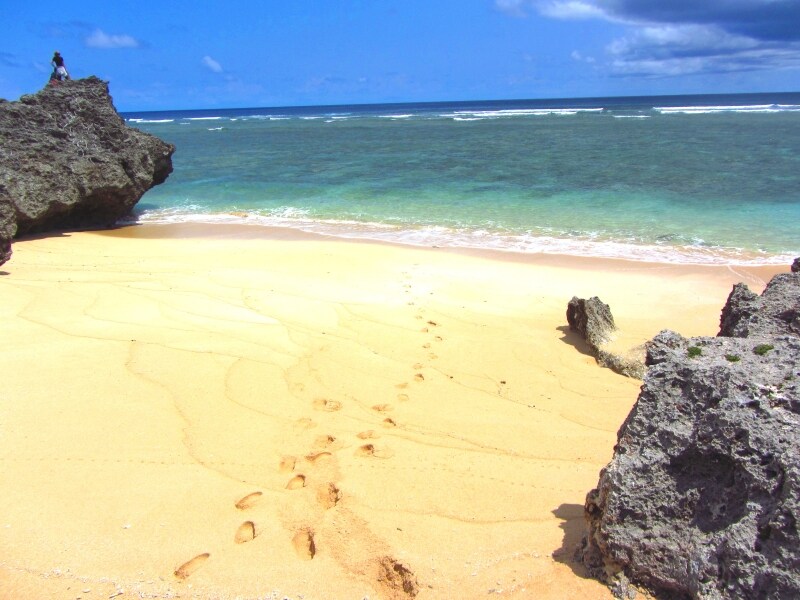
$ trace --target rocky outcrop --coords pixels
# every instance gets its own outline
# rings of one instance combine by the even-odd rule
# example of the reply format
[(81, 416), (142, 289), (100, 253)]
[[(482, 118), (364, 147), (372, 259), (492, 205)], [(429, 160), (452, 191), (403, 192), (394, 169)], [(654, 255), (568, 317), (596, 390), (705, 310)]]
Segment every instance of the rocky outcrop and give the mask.
[(574, 297), (569, 301), (566, 314), (569, 327), (583, 337), (592, 350), (598, 350), (601, 345), (610, 340), (612, 334), (616, 327), (609, 305), (602, 302), (597, 296), (587, 299)]
[(735, 285), (722, 312), (719, 336), (738, 337), (747, 337), (751, 335), (779, 335), (785, 333), (800, 335), (800, 291), (795, 273), (777, 275), (771, 280), (761, 296), (756, 295), (743, 284)]
[(106, 82), (91, 76), (85, 79), (60, 82), (14, 102), (0, 102), (0, 137), (3, 141), (0, 151), (0, 260), (8, 256), (7, 248), (11, 238), (23, 234), (63, 229), (108, 227), (128, 213), (148, 189), (163, 182), (172, 171), (173, 146), (128, 126), (115, 110)]
[(800, 338), (796, 326), (797, 303), (800, 298), (800, 272), (776, 276), (760, 297), (743, 286), (735, 286), (722, 313), (721, 336), (686, 339), (673, 332), (663, 331), (648, 346), (647, 359), (648, 369), (639, 398), (620, 430), (613, 460), (601, 473), (598, 487), (588, 495), (585, 507), (588, 531), (579, 556), (594, 575), (619, 583), (616, 591), (624, 591), (626, 578), (648, 588), (661, 598), (800, 598), (800, 372)]
[(612, 338), (616, 326), (609, 306), (596, 297), (585, 299), (574, 297), (568, 302), (566, 316), (570, 329), (579, 334), (586, 342), (599, 364), (625, 376), (641, 379), (644, 375), (644, 365), (641, 359), (625, 356), (609, 351), (605, 346)]

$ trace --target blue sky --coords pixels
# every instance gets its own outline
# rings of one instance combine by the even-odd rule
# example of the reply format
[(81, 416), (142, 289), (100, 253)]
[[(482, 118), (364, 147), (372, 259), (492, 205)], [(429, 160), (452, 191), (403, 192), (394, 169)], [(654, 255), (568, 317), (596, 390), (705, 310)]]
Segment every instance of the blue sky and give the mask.
[(800, 0), (231, 0), (224, 2), (165, 0), (161, 3), (87, 0), (23, 2), (6, 0), (0, 8), (0, 97), (12, 100), (41, 88), (48, 79), (53, 50), (60, 50), (73, 77), (94, 75), (109, 81), (116, 106), (121, 111), (172, 109), (491, 99), (547, 98), (702, 93), (800, 91)]

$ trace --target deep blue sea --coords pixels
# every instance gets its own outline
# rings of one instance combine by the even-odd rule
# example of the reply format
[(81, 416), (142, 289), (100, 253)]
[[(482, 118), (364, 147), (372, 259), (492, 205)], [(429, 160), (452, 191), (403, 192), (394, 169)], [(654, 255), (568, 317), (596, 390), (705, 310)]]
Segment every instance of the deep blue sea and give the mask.
[(342, 237), (378, 239), (417, 245), (476, 247), (528, 253), (554, 253), (684, 263), (787, 264), (800, 253), (800, 93), (606, 98), (170, 111), (122, 114), (129, 124), (175, 144), (174, 171), (166, 183), (149, 191), (136, 208), (136, 221), (157, 223), (187, 221), (282, 226)]

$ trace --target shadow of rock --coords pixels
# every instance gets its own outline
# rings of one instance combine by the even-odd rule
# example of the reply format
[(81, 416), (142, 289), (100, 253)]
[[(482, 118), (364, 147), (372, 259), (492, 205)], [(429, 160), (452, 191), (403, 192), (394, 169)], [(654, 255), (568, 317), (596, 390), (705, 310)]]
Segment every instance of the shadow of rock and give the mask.
[(582, 336), (572, 330), (567, 326), (560, 326), (555, 329), (564, 335), (560, 338), (562, 342), (574, 348), (580, 353), (591, 357), (595, 357), (595, 355), (591, 348)]
[(609, 306), (596, 297), (585, 299), (574, 297), (568, 303), (566, 312), (568, 327), (559, 327), (559, 331), (570, 332), (583, 342), (582, 347), (572, 343), (580, 351), (596, 358), (599, 365), (610, 369), (621, 375), (641, 380), (645, 375), (644, 352), (643, 347), (631, 349), (624, 354), (609, 351), (607, 347), (617, 329)]
[(577, 575), (586, 579), (591, 578), (586, 567), (576, 558), (576, 553), (586, 532), (586, 523), (584, 517), (584, 506), (575, 504), (568, 504), (564, 503), (551, 512), (562, 521), (559, 526), (564, 533), (561, 547), (551, 553), (554, 560), (569, 567)]

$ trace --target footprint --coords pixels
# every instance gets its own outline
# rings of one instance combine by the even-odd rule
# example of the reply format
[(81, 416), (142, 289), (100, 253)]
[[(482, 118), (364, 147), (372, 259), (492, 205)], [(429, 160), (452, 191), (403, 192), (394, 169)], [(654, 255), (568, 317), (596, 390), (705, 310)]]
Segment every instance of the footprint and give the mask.
[(372, 444), (366, 444), (361, 446), (356, 450), (355, 455), (362, 457), (389, 458), (393, 455), (393, 451), (386, 449), (381, 449), (377, 448)]
[(314, 558), (316, 551), (313, 534), (312, 530), (306, 529), (300, 531), (293, 536), (292, 543), (293, 545), (298, 557), (302, 560), (311, 560)]
[(414, 379), (419, 382), (424, 381), (424, 375), (420, 373), (416, 373), (414, 376)]
[(432, 346), (431, 345), (430, 343), (426, 343), (421, 347), (424, 349), (428, 349)]
[(288, 473), (294, 470), (296, 463), (296, 457), (287, 455), (281, 458), (279, 465), (279, 471), (282, 473)]
[(387, 412), (392, 410), (393, 408), (391, 404), (379, 404), (378, 405), (374, 405), (370, 408), (378, 412)]
[(328, 448), (333, 445), (336, 440), (335, 436), (329, 435), (321, 435), (316, 438), (314, 442), (314, 447), (319, 448)]
[(434, 337), (434, 340), (439, 342), (443, 341), (443, 339), (442, 337), (437, 335), (437, 336)]
[(256, 536), (254, 524), (252, 521), (246, 521), (240, 525), (235, 534), (234, 541), (238, 544), (244, 543), (253, 540)]
[(261, 491), (257, 491), (252, 493), (245, 496), (235, 503), (235, 506), (237, 509), (244, 510), (248, 509), (255, 505), (260, 500), (263, 495)]
[(373, 430), (367, 430), (357, 434), (357, 437), (361, 439), (375, 439), (381, 437)]
[(413, 366), (413, 369), (418, 370), (422, 369), (423, 368), (423, 364), (419, 363), (415, 363)]
[(394, 420), (390, 418), (385, 418), (382, 423), (384, 427), (388, 427), (390, 428), (395, 427), (398, 425), (397, 424)]
[(329, 483), (326, 485), (322, 486), (317, 489), (317, 498), (319, 503), (326, 509), (332, 508), (338, 503), (341, 498), (341, 492), (334, 483)]
[(302, 431), (310, 429), (316, 426), (315, 422), (309, 418), (300, 418), (294, 422), (293, 426), (296, 431)]
[(404, 389), (408, 387), (408, 383), (406, 382), (402, 383), (400, 383), (395, 385), (396, 388), (399, 389)]
[(409, 568), (390, 556), (384, 556), (377, 560), (378, 566), (378, 581), (389, 593), (386, 595), (403, 595), (400, 597), (413, 598), (419, 593), (419, 585), (415, 575)]
[(397, 399), (402, 402), (408, 401), (410, 399), (409, 398), (408, 394), (402, 393), (397, 395)]
[(294, 477), (290, 479), (285, 488), (291, 490), (299, 489), (305, 487), (306, 476), (299, 474)]
[(434, 321), (431, 320), (427, 321), (427, 324), (433, 326), (439, 326), (437, 325), (439, 324)]
[(195, 557), (178, 567), (174, 572), (175, 577), (181, 580), (184, 580), (198, 570), (211, 555), (208, 553), (204, 553)]
[(340, 410), (342, 406), (341, 402), (334, 400), (322, 398), (319, 398), (313, 401), (313, 407), (317, 410), (329, 412), (334, 412)]
[(434, 354), (435, 353), (430, 353), (429, 355), (429, 359), (434, 360), (438, 358), (438, 355)]
[(313, 464), (329, 459), (332, 455), (331, 453), (326, 451), (321, 452), (309, 454), (305, 457), (307, 461)]

